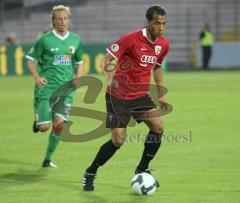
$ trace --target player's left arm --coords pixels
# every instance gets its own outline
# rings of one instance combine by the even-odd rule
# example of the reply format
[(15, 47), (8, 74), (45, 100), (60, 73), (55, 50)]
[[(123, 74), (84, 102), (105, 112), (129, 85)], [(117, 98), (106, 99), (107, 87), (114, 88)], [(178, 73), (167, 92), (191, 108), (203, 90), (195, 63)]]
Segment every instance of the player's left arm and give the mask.
[(73, 81), (73, 85), (76, 87), (79, 87), (80, 83), (80, 79), (82, 75), (83, 69), (83, 46), (81, 40), (79, 44), (79, 45), (74, 55), (76, 63), (75, 64), (76, 69), (75, 73), (75, 77)]
[(159, 102), (161, 106), (161, 108), (167, 110), (169, 104), (165, 98), (164, 96), (165, 92), (163, 86), (163, 73), (161, 65), (157, 64), (155, 64), (153, 71), (154, 80), (155, 82), (158, 95)]
[(75, 87), (79, 87), (80, 85), (80, 79), (82, 75), (83, 69), (83, 64), (82, 63), (80, 64), (76, 64), (76, 72), (75, 76), (73, 80), (73, 84)]
[(75, 78), (78, 78), (82, 76), (83, 68), (83, 63), (79, 63), (81, 64), (76, 64), (76, 71)]

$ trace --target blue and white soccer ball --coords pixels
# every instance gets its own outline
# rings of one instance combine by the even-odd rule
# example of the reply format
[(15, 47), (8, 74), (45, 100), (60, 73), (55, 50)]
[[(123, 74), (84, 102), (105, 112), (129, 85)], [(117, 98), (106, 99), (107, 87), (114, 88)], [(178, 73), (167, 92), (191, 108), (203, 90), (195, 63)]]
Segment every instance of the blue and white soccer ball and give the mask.
[(137, 174), (132, 178), (131, 183), (131, 188), (133, 192), (139, 195), (151, 195), (155, 192), (156, 188), (156, 182), (154, 178), (151, 174), (145, 173), (139, 173), (141, 174)]

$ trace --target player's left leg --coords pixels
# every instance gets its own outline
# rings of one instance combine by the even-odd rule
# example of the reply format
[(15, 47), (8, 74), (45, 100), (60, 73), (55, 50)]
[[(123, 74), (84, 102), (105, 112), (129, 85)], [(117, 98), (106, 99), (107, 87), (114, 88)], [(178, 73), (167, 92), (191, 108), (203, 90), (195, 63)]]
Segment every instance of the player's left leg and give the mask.
[[(144, 172), (151, 173), (149, 169), (149, 165), (150, 161), (154, 158), (160, 147), (161, 143), (162, 136), (163, 132), (163, 123), (160, 117), (152, 117), (150, 116), (150, 118), (146, 120), (142, 121), (148, 126), (149, 130), (149, 132), (147, 136), (146, 137), (144, 145), (144, 151), (143, 151), (141, 159), (136, 169), (135, 173), (139, 173)], [(158, 188), (160, 186), (158, 181), (156, 179), (156, 184)], [(151, 116), (151, 112), (155, 111), (155, 109), (149, 111), (149, 116), (150, 114)]]
[[(144, 148), (141, 159), (135, 171), (135, 173), (140, 173), (145, 172), (150, 173), (149, 166), (150, 161), (153, 159), (160, 147), (161, 143), (161, 139), (163, 132), (163, 123), (161, 119), (160, 118), (160, 114), (158, 110), (157, 111), (156, 106), (153, 101), (149, 95), (145, 95), (145, 96), (139, 98), (131, 101), (131, 112), (134, 119), (139, 123), (143, 121), (148, 127), (149, 128), (149, 132), (145, 139)], [(156, 183), (157, 187), (159, 187), (159, 183), (156, 179)]]
[[(149, 128), (149, 132), (147, 136), (146, 137), (144, 145), (144, 149), (141, 160), (137, 168), (144, 171), (144, 170), (148, 169), (150, 161), (153, 159), (159, 149), (161, 144), (161, 140), (163, 132), (163, 123), (160, 117), (153, 117), (143, 121), (148, 127)], [(155, 110), (151, 110), (149, 111), (153, 111)]]
[(57, 167), (56, 165), (51, 162), (51, 159), (53, 154), (56, 150), (57, 146), (59, 143), (59, 135), (60, 135), (63, 128), (64, 123), (64, 119), (60, 116), (59, 115), (55, 115), (53, 119), (53, 127), (51, 132), (50, 132), (47, 149), (46, 152), (45, 158), (42, 165), (44, 166), (42, 167)]
[[(56, 105), (53, 109), (54, 113), (53, 120), (53, 125), (52, 130), (49, 136), (49, 141), (46, 152), (45, 158), (43, 162), (43, 166), (45, 167), (56, 167), (56, 165), (51, 162), (51, 158), (53, 154), (56, 150), (57, 146), (59, 142), (59, 138), (61, 137), (61, 133), (63, 129), (64, 123), (65, 122), (68, 120), (72, 102), (73, 101), (72, 96), (68, 96), (70, 97), (67, 97), (64, 103), (65, 103), (64, 107), (61, 103), (60, 105), (56, 107)], [(59, 105), (58, 104), (54, 104), (57, 105)]]

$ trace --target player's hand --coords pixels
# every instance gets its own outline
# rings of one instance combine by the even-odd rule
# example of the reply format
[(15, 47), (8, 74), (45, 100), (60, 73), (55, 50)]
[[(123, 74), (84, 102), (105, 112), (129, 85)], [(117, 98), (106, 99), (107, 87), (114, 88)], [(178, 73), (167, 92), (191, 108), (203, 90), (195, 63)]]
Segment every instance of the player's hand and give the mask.
[(74, 78), (72, 82), (72, 86), (75, 88), (76, 88), (80, 87), (80, 77), (76, 77), (78, 78)]
[(113, 88), (118, 88), (118, 82), (113, 78), (113, 74), (111, 73), (106, 73), (106, 75), (107, 85), (112, 87)]
[(107, 81), (107, 86), (108, 86), (112, 88), (116, 88), (114, 89), (118, 88), (118, 82), (116, 80), (112, 79), (111, 81)]
[(38, 87), (42, 87), (46, 85), (48, 82), (46, 78), (40, 77), (36, 79), (36, 84)]
[(165, 111), (163, 112), (170, 110), (168, 109), (170, 105), (166, 100), (164, 97), (160, 97), (162, 98), (159, 98), (159, 102), (161, 107), (161, 110)]
[(118, 82), (116, 80), (112, 79), (111, 86), (113, 88), (118, 88)]

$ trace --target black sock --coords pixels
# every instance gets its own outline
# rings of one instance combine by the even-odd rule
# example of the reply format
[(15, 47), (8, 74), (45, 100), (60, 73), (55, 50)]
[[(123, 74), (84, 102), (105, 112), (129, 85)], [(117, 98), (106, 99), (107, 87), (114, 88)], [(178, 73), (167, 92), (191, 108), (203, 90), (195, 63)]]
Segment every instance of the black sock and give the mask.
[(163, 133), (158, 134), (150, 131), (146, 137), (146, 139), (144, 145), (145, 146), (144, 149), (141, 160), (137, 167), (140, 171), (146, 171), (144, 170), (148, 169), (150, 161), (152, 160), (159, 149), (160, 148), (162, 135)]
[(108, 141), (100, 147), (100, 149), (91, 165), (87, 168), (87, 172), (90, 173), (96, 174), (98, 167), (104, 165), (114, 154), (119, 147), (116, 147), (112, 142), (112, 140), (110, 140)]

